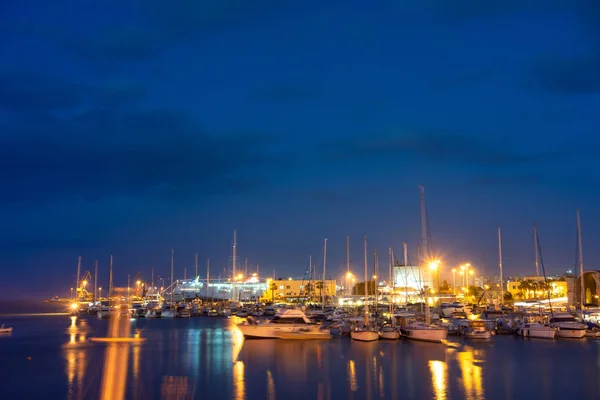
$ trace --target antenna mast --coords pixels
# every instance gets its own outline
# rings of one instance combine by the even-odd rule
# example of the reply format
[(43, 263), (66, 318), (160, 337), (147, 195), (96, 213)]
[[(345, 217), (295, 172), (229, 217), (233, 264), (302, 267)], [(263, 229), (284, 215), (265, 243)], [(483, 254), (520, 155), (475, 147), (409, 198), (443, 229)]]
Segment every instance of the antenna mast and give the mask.
[(503, 268), (502, 247), (502, 243), (501, 228), (499, 224), (498, 226), (498, 243), (499, 259), (500, 281), (501, 303), (502, 307), (504, 304), (504, 299), (503, 280)]
[(322, 309), (323, 311), (325, 307), (326, 291), (326, 273), (327, 253), (327, 238), (325, 238), (324, 241), (324, 255), (323, 276), (323, 281), (322, 286), (323, 284), (322, 293)]
[(579, 209), (576, 210), (577, 218), (577, 229), (578, 251), (579, 262), (580, 278), (580, 289), (581, 293), (580, 295), (581, 309), (583, 313), (585, 301), (585, 293), (584, 274), (584, 270), (582, 250), (581, 231), (580, 213)]
[(236, 239), (236, 229), (234, 229), (233, 247), (232, 266), (232, 298), (235, 302), (237, 298), (236, 291), (236, 285), (235, 281), (236, 277), (236, 244), (237, 246)]

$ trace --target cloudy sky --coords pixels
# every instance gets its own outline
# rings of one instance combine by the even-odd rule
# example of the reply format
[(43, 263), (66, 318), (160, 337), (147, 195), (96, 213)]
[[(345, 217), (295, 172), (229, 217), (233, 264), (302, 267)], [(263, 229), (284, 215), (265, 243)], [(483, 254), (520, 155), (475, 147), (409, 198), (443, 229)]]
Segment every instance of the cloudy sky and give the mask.
[(407, 241), (413, 261), (420, 236), (418, 185), (425, 185), (431, 238), (444, 271), (467, 260), (493, 275), (498, 269), (496, 226), (502, 225), (505, 274), (533, 273), (532, 223), (537, 222), (544, 264), (551, 274), (574, 267), (576, 252), (576, 208), (581, 208), (585, 266), (598, 269), (600, 230), (597, 153), (600, 148), (600, 2), (593, 0), (487, 0), (288, 1), (266, 0), (177, 1), (147, 0), (89, 2), (25, 0), (0, 3), (0, 165), (3, 175), (0, 197), (0, 267), (3, 277), (1, 297), (20, 295), (27, 286), (43, 295), (66, 294), (74, 282), (78, 255), (83, 257), (83, 270), (93, 270), (93, 261), (99, 259), (101, 284), (107, 285), (109, 253), (115, 256), (115, 285), (125, 285), (128, 274), (169, 275), (170, 248), (175, 248), (176, 276), (194, 270), (194, 253), (199, 253), (201, 275), (210, 256), (213, 275), (223, 274), (230, 262), (234, 228), (238, 233), (238, 256), (267, 274), (302, 276), (310, 254), (320, 260), (324, 238), (328, 238), (328, 269), (334, 277), (344, 269), (346, 235), (350, 235), (353, 270), (361, 271), (362, 235), (369, 235), (369, 253), (375, 248), (386, 254), (389, 245), (401, 254), (401, 241)]

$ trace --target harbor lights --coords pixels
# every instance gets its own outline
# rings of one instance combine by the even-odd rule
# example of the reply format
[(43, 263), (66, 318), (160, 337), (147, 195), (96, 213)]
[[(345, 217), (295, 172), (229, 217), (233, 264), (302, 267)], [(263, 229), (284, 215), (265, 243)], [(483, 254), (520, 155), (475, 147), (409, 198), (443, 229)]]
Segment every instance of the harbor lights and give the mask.
[(99, 294), (99, 298), (102, 298), (102, 287), (100, 287), (98, 288)]
[(439, 279), (439, 268), (440, 262), (439, 260), (435, 260), (429, 263), (429, 267), (430, 271), (435, 272), (436, 272), (436, 292), (439, 293), (440, 286)]
[(450, 271), (452, 271), (453, 279), (453, 294), (456, 295), (456, 268), (454, 268)]
[(353, 279), (353, 275), (352, 273), (348, 271), (346, 274), (346, 295), (347, 297), (350, 293), (350, 289), (349, 281)]

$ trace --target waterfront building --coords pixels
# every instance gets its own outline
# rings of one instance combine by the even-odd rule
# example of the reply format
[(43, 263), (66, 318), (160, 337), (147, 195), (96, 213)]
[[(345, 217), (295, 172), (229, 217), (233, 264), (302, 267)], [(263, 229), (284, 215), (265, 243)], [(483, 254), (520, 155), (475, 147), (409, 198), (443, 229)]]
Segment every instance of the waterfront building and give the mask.
[[(208, 282), (197, 277), (193, 279), (177, 280), (173, 288), (173, 300), (178, 301), (185, 299), (203, 298), (206, 299), (248, 301), (257, 301), (267, 288), (267, 282), (261, 280), (254, 274), (248, 277), (237, 277), (233, 284), (230, 279), (212, 279)], [(171, 287), (165, 289), (165, 299), (170, 295)], [(235, 287), (236, 299), (232, 298)]]
[[(593, 305), (597, 306), (600, 305), (600, 271), (596, 270), (584, 271), (584, 293), (585, 297), (584, 301), (586, 306)], [(580, 276), (575, 277), (567, 277), (566, 279), (569, 284), (568, 298), (570, 306), (579, 306), (581, 299), (581, 283)]]
[(529, 276), (508, 279), (506, 283), (506, 289), (512, 296), (516, 300), (523, 300), (542, 299), (547, 298), (549, 292), (551, 298), (556, 298), (567, 297), (568, 289), (567, 281), (563, 279), (549, 279), (546, 287), (546, 281), (543, 277)]
[(401, 264), (396, 264), (394, 267), (392, 272), (393, 276), (393, 285), (396, 293), (405, 294), (403, 293), (414, 294), (421, 293), (424, 287), (432, 288), (432, 280), (428, 277), (432, 274), (424, 274), (426, 268), (421, 268), (418, 266), (405, 266)]
[(326, 299), (330, 299), (337, 294), (338, 290), (337, 281), (331, 279), (323, 281), (310, 281), (302, 279), (296, 279), (292, 278), (284, 279), (274, 279), (268, 278), (266, 282), (266, 286), (262, 296), (263, 300), (267, 301), (288, 301), (300, 299), (302, 300), (311, 299), (320, 302), (324, 294)]

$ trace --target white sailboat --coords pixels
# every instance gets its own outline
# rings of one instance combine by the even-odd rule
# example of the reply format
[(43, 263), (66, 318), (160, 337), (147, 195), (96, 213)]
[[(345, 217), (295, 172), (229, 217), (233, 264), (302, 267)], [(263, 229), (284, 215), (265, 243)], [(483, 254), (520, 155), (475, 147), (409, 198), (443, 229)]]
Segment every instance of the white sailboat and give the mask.
[(364, 311), (364, 326), (360, 327), (356, 327), (351, 333), (351, 338), (354, 340), (366, 342), (375, 341), (379, 339), (379, 332), (372, 329), (369, 325), (369, 318), (368, 295), (368, 277), (367, 254), (367, 239), (365, 234), (364, 241), (364, 273), (365, 277), (364, 288), (365, 296), (364, 300), (365, 302)]
[[(525, 337), (548, 339), (555, 339), (558, 328), (545, 323), (524, 321), (517, 330), (518, 335)], [(533, 225), (533, 230), (535, 254), (535, 259), (536, 277), (539, 277), (540, 251), (538, 240), (537, 229), (535, 223)], [(545, 270), (543, 267), (544, 277), (545, 279)]]
[[(379, 333), (380, 339), (389, 340), (398, 340), (400, 337), (400, 332), (396, 329), (395, 324), (395, 320), (393, 317), (393, 311), (394, 306), (393, 297), (393, 292), (392, 297), (389, 301), (389, 312), (392, 317), (392, 325), (385, 326), (381, 327)], [(392, 286), (392, 291), (394, 290), (393, 279), (392, 275), (393, 255), (392, 249), (390, 246), (388, 252), (389, 266), (389, 279)]]
[(162, 310), (161, 314), (161, 318), (166, 318), (168, 319), (177, 317), (177, 308), (173, 301), (173, 292), (175, 287), (174, 282), (174, 250), (172, 247), (171, 260), (171, 277), (170, 283), (171, 281), (170, 290), (171, 290), (170, 297), (170, 301), (168, 306)]

